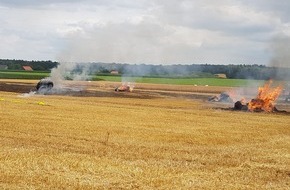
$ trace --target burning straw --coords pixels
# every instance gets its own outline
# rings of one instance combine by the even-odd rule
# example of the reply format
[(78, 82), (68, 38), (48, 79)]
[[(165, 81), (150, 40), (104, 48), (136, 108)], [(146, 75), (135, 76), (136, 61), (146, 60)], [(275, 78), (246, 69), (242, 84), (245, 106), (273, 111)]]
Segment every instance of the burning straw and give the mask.
[(280, 85), (277, 87), (272, 87), (273, 81), (271, 80), (267, 82), (266, 82), (263, 87), (259, 87), (257, 97), (253, 99), (249, 102), (245, 104), (245, 100), (237, 101), (234, 106), (234, 109), (237, 110), (246, 110), (256, 112), (262, 112), (260, 111), (271, 112), (278, 111), (275, 106), (275, 103), (278, 98), (282, 92), (283, 88), (282, 89), (282, 85)]

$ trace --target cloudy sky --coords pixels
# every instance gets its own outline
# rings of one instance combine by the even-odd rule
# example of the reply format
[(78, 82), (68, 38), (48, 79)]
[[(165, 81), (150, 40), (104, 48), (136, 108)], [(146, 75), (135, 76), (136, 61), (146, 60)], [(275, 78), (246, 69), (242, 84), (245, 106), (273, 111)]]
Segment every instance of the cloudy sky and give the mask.
[(185, 64), (200, 63), (223, 64), (268, 64), (281, 50), (288, 55), (290, 30), (290, 0), (284, 0), (203, 0), (24, 0), (0, 0), (0, 59), (7, 59), (44, 60), (82, 62), (107, 62), (161, 64)]

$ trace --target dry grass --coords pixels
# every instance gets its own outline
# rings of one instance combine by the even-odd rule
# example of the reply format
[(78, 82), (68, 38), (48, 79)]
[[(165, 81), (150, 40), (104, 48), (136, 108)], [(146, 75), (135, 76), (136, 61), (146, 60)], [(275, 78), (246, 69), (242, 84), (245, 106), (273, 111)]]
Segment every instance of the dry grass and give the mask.
[(0, 91), (0, 116), (1, 121), (0, 156), (0, 189), (289, 189), (290, 183), (290, 119), (289, 115), (235, 112), (211, 109), (202, 102), (191, 100), (158, 98), (152, 99), (145, 99), (117, 97), (80, 97), (58, 96), (34, 96), (27, 98), (17, 97), (18, 94)]

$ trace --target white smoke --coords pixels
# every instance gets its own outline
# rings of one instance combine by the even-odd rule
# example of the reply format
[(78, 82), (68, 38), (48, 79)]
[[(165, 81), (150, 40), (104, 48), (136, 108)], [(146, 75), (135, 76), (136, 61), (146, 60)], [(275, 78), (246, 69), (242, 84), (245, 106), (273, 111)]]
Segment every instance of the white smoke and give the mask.
[(290, 91), (290, 81), (289, 83), (290, 77), (290, 56), (289, 52), (290, 48), (290, 35), (282, 34), (281, 35), (274, 37), (272, 40), (270, 48), (272, 52), (272, 58), (269, 65), (276, 68), (275, 78), (279, 79), (280, 80), (284, 80), (285, 82), (284, 86), (286, 91)]
[[(67, 79), (74, 81), (85, 81), (90, 79), (91, 77), (90, 65), (85, 63), (81, 64), (72, 62), (59, 62), (61, 63), (57, 67), (52, 69), (51, 72), (49, 79), (54, 83), (53, 91), (66, 91), (63, 89), (68, 89), (68, 88), (65, 84)], [(82, 90), (84, 86), (80, 86), (74, 85), (74, 87), (73, 88), (69, 88), (69, 90), (78, 91)]]
[(290, 36), (283, 34), (284, 35), (280, 35), (273, 38), (271, 44), (270, 48), (272, 52), (272, 59), (270, 62), (270, 66), (278, 67), (283, 68), (290, 68), (290, 52), (289, 54), (290, 46)]
[(30, 91), (29, 93), (25, 93), (18, 95), (18, 97), (27, 98), (35, 95), (36, 93), (36, 91)]

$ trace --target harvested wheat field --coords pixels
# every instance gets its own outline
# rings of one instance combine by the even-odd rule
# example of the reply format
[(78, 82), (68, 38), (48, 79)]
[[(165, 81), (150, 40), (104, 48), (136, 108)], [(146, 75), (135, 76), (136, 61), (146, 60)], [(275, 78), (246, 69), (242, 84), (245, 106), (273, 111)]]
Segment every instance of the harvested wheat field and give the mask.
[(151, 90), (146, 85), (132, 93), (117, 93), (113, 91), (113, 84), (93, 83), (83, 92), (64, 94), (23, 96), (22, 92), (35, 86), (34, 82), (24, 82), (19, 84), (21, 90), (17, 93), (17, 88), (9, 89), (15, 81), (2, 81), (0, 92), (0, 117), (1, 121), (0, 156), (0, 189), (289, 189), (290, 183), (290, 115), (286, 113), (262, 113), (242, 112), (218, 109), (203, 99), (214, 91), (191, 90), (176, 92), (167, 91), (165, 86)]

